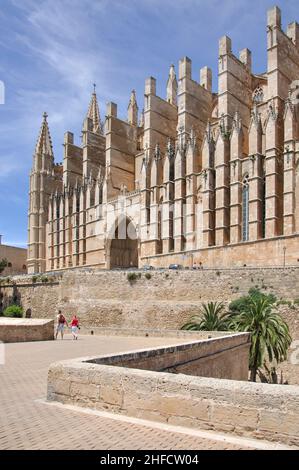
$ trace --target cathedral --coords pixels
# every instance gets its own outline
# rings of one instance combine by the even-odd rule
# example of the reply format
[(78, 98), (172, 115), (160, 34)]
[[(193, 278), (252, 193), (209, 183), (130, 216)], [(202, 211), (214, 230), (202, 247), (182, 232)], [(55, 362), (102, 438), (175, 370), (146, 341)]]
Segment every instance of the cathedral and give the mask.
[(204, 66), (197, 77), (193, 77), (191, 60), (186, 56), (179, 61), (177, 77), (173, 64), (170, 68), (164, 98), (156, 95), (156, 78), (150, 77), (145, 80), (143, 111), (138, 109), (135, 92), (131, 92), (126, 121), (118, 117), (116, 103), (108, 103), (102, 120), (95, 88), (83, 126), (81, 146), (75, 145), (73, 133), (65, 132), (63, 164), (55, 164), (46, 112), (35, 149), (30, 177), (28, 240), (28, 273), (35, 273), (81, 267), (91, 267), (107, 269), (149, 266), (165, 267), (175, 262), (187, 268), (205, 268), (247, 266), (299, 266), (299, 25), (295, 22), (289, 24), (285, 32), (281, 25), (281, 11), (274, 6), (267, 14), (267, 71), (258, 75), (252, 72), (250, 50), (242, 49), (237, 56), (233, 53), (230, 37), (224, 36), (219, 40), (218, 73), (218, 93), (212, 91), (212, 71)]

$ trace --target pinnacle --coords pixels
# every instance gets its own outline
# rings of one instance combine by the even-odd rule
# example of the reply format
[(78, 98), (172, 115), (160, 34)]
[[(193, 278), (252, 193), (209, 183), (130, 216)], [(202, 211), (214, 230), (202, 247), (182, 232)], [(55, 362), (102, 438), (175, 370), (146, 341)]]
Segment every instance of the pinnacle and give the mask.
[(93, 84), (94, 89), (92, 95), (87, 115), (87, 118), (91, 119), (93, 123), (93, 132), (97, 133), (101, 133), (101, 122), (99, 108), (96, 92), (96, 84)]
[(43, 114), (43, 119), (40, 131), (35, 150), (36, 153), (49, 155), (54, 158), (52, 143), (50, 132), (47, 120), (48, 115), (45, 111)]

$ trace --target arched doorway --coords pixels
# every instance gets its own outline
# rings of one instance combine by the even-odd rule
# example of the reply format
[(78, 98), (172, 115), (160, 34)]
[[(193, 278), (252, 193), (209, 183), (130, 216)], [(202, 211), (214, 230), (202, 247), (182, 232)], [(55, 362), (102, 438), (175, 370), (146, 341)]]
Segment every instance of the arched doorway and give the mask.
[(121, 268), (138, 267), (138, 239), (136, 229), (134, 225), (130, 219), (126, 218), (121, 218), (118, 222), (116, 226), (110, 246), (110, 269), (117, 268), (115, 267)]

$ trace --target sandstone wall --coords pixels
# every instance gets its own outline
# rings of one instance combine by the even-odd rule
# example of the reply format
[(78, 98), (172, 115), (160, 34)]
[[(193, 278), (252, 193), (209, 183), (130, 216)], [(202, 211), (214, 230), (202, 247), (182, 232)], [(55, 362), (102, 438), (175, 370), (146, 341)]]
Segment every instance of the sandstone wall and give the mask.
[(54, 340), (54, 321), (52, 320), (22, 319), (0, 318), (0, 341), (7, 343), (23, 342), (42, 341), (47, 341)]
[(78, 360), (51, 364), (48, 376), (48, 400), (77, 405), (135, 417), (202, 429), (209, 429), (221, 432), (225, 431), (235, 434), (281, 442), (291, 445), (299, 445), (299, 418), (298, 409), (299, 387), (251, 383), (230, 380), (188, 376), (181, 374), (177, 375), (165, 373), (86, 363)]
[[(221, 301), (228, 302), (247, 293), (251, 287), (259, 287), (265, 292), (274, 294), (279, 298), (293, 301), (299, 297), (299, 268), (285, 268), (261, 269), (239, 268), (241, 269), (197, 270), (136, 272), (138, 277), (133, 283), (128, 280), (128, 271), (71, 271), (62, 273), (54, 281), (50, 276), (48, 283), (32, 283), (32, 277), (16, 277), (7, 282), (3, 279), (0, 285), (0, 295), (3, 308), (14, 299), (22, 304), (25, 311), (30, 308), (34, 318), (54, 318), (59, 308), (68, 316), (74, 313), (79, 315), (83, 326), (143, 328), (180, 328), (199, 307), (203, 301)], [(284, 314), (293, 325), (293, 330), (298, 332), (298, 312), (295, 308), (284, 308)]]
[[(248, 365), (250, 342), (250, 335), (245, 333), (229, 334), (214, 337), (212, 332), (210, 339), (200, 339), (192, 342), (161, 348), (153, 348), (148, 350), (93, 359), (90, 362), (98, 364), (113, 365), (120, 367), (125, 367), (145, 370), (164, 371), (179, 374), (179, 373), (188, 375), (230, 379), (248, 381)], [(238, 361), (235, 360), (237, 355)]]
[[(85, 270), (62, 272), (54, 278), (48, 275), (50, 283), (33, 283), (30, 276), (14, 277), (8, 284), (4, 279), (0, 285), (0, 301), (4, 307), (14, 298), (22, 304), (24, 311), (31, 308), (32, 318), (56, 318), (57, 309), (61, 309), (69, 320), (74, 312), (79, 316), (82, 327), (89, 328), (153, 329), (178, 329), (194, 314), (198, 313), (203, 301), (221, 301), (228, 302), (247, 293), (251, 287), (259, 287), (266, 293), (272, 292), (279, 298), (292, 301), (299, 298), (299, 267), (291, 268), (256, 268), (185, 270), (180, 271), (158, 270), (148, 272), (136, 271), (139, 277), (133, 284), (128, 281), (128, 271)], [(284, 305), (280, 307), (283, 317), (288, 321), (293, 339), (299, 341), (299, 304), (290, 306)], [(298, 364), (285, 363), (283, 367), (284, 379), (294, 383), (299, 383)], [(147, 273), (151, 279), (145, 278)]]

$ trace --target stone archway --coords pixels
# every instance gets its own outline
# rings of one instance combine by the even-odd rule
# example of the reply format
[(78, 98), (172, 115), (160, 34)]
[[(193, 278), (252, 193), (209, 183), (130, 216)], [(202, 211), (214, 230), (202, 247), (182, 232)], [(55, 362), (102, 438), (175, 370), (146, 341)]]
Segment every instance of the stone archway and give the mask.
[(124, 218), (119, 221), (117, 227), (116, 225), (115, 233), (110, 245), (110, 269), (117, 268), (123, 268), (138, 267), (138, 239), (136, 229), (132, 222), (128, 218)]

